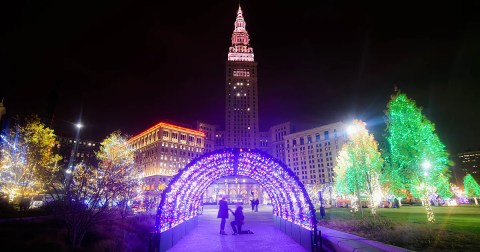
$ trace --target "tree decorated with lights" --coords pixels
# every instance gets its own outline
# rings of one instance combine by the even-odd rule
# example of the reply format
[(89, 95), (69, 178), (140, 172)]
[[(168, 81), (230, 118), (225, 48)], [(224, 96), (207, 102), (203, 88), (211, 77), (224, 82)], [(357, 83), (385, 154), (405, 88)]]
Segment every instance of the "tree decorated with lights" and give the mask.
[[(336, 188), (338, 192), (348, 195), (355, 196), (354, 202), (361, 200), (360, 195), (363, 194), (368, 195), (372, 212), (372, 214), (376, 215), (376, 207), (381, 197), (381, 190), (379, 182), (379, 178), (383, 164), (383, 160), (378, 148), (378, 144), (375, 140), (373, 134), (369, 134), (365, 123), (359, 120), (354, 120), (351, 126), (347, 130), (351, 140), (343, 146), (337, 158), (337, 165), (334, 170), (336, 174)], [(354, 209), (357, 208), (355, 203)]]
[(421, 109), (416, 106), (414, 101), (410, 99), (403, 93), (398, 92), (391, 97), (387, 106), (386, 115), (387, 122), (386, 135), (388, 146), (388, 164), (384, 172), (386, 177), (392, 179), (392, 192), (399, 196), (404, 196), (409, 192), (415, 197), (421, 198), (423, 204), (426, 208), (428, 221), (433, 222), (435, 221), (433, 212), (429, 202), (429, 195), (440, 192), (445, 196), (449, 195), (445, 190), (449, 186), (448, 179), (450, 176), (447, 165), (449, 164), (448, 154), (445, 150), (445, 147), (435, 132), (435, 126), (422, 114)]
[(384, 160), (384, 165), (382, 175), (380, 178), (380, 182), (382, 186), (383, 190), (386, 194), (386, 197), (390, 199), (398, 199), (400, 205), (402, 199), (407, 192), (400, 179), (400, 175), (396, 170), (392, 168), (392, 166), (388, 149), (382, 149), (381, 153)]
[(104, 177), (113, 182), (110, 186), (109, 190), (112, 195), (111, 198), (117, 203), (121, 210), (123, 216), (128, 206), (127, 202), (141, 193), (142, 179), (143, 175), (140, 169), (134, 165), (134, 151), (127, 141), (128, 136), (122, 135), (120, 131), (114, 132), (101, 143), (99, 152), (96, 154), (99, 161), (99, 168), (104, 171)]
[(17, 123), (14, 129), (5, 131), (2, 136), (1, 177), (1, 185), (2, 191), (6, 193), (12, 200), (15, 196), (19, 196), (21, 200), (26, 196), (48, 190), (47, 185), (53, 181), (49, 178), (60, 169), (55, 164), (62, 158), (58, 155), (54, 154), (52, 150), (56, 142), (56, 137), (52, 129), (47, 127), (35, 116), (30, 116), (25, 120), (23, 124)]
[[(320, 202), (319, 192), (322, 191), (322, 185), (318, 182), (314, 184), (309, 184), (305, 185), (305, 189), (310, 198), (313, 205), (320, 205), (324, 203), (322, 202)], [(324, 198), (321, 200), (325, 200)]]
[(128, 200), (134, 198), (140, 192), (142, 175), (134, 165), (134, 154), (133, 149), (127, 144), (127, 137), (116, 131), (109, 135), (100, 145), (100, 150), (95, 154), (99, 162), (98, 167), (89, 166), (82, 163), (78, 165), (69, 173), (65, 177), (64, 189), (66, 193), (65, 198), (61, 201), (62, 205), (61, 209), (63, 214), (64, 219), (67, 224), (69, 237), (72, 246), (77, 247), (80, 245), (86, 232), (91, 225), (100, 221), (109, 216), (113, 212), (119, 212), (124, 218), (128, 204)]
[(464, 187), (465, 195), (474, 199), (476, 205), (478, 205), (477, 197), (480, 197), (480, 187), (476, 180), (475, 180), (471, 174), (467, 174), (464, 178)]
[(33, 187), (29, 186), (35, 184), (33, 173), (27, 170), (25, 152), (26, 154), (26, 147), (22, 140), (19, 141), (19, 129), (13, 130), (6, 131), (2, 134), (0, 167), (1, 175), (1, 191), (8, 196), (9, 201), (11, 202), (20, 195), (27, 195), (33, 192), (27, 190)]

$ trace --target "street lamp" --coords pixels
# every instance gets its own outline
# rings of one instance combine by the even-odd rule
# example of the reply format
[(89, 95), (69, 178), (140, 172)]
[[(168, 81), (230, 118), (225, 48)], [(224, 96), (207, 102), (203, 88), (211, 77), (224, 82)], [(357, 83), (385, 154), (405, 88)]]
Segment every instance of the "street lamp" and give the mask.
[(83, 126), (81, 122), (79, 122), (75, 124), (76, 129), (77, 127), (76, 135), (72, 149), (71, 153), (67, 170), (67, 174), (71, 174), (73, 170), (74, 162), (76, 153), (78, 149), (79, 142), (80, 130)]
[(355, 125), (349, 125), (347, 128), (347, 134), (350, 136), (354, 135), (358, 131), (358, 127)]
[(431, 163), (427, 160), (425, 160), (422, 164), (422, 166), (424, 170), (424, 176), (427, 177), (428, 175), (428, 171), (431, 167)]

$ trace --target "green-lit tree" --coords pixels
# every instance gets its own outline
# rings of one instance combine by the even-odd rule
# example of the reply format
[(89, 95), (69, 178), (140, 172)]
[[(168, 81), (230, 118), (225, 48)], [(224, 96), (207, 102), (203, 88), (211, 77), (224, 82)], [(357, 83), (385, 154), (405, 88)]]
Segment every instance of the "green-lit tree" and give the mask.
[(448, 179), (450, 175), (448, 168), (449, 160), (445, 147), (436, 134), (434, 125), (422, 114), (421, 109), (416, 106), (414, 101), (410, 99), (404, 94), (400, 92), (396, 92), (391, 98), (387, 106), (386, 115), (387, 124), (386, 133), (386, 137), (388, 145), (388, 165), (384, 169), (385, 177), (393, 179), (391, 182), (394, 193), (398, 196), (406, 196), (398, 194), (405, 194), (409, 192), (415, 197), (421, 198), (424, 205), (426, 207), (428, 219), (431, 223), (435, 221), (433, 212), (429, 202), (429, 195), (443, 190), (442, 194), (446, 196), (445, 188), (448, 188)]
[(467, 174), (464, 178), (464, 187), (465, 195), (474, 199), (476, 205), (478, 205), (477, 197), (480, 197), (480, 187), (476, 180), (475, 180), (471, 174)]
[(373, 134), (369, 134), (365, 123), (355, 119), (352, 124), (347, 130), (350, 138), (349, 142), (343, 145), (337, 158), (337, 164), (334, 169), (336, 174), (336, 188), (338, 192), (348, 195), (355, 195), (358, 201), (362, 200), (359, 195), (363, 194), (368, 195), (372, 214), (376, 215), (376, 207), (381, 197), (381, 189), (379, 183), (379, 177), (383, 164), (383, 160), (378, 149), (378, 144), (375, 140)]

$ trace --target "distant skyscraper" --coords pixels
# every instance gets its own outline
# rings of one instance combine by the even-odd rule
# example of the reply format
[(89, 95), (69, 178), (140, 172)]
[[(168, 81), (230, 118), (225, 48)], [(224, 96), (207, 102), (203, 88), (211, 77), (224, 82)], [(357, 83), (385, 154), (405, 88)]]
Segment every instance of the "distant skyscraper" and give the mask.
[(463, 185), (463, 179), (467, 174), (471, 174), (476, 180), (476, 181), (480, 183), (480, 151), (469, 151), (467, 152), (459, 153), (457, 157), (459, 161), (454, 172), (455, 177), (457, 185)]
[(99, 151), (100, 147), (100, 143), (89, 140), (77, 140), (72, 138), (57, 136), (57, 142), (54, 147), (54, 153), (62, 156), (62, 160), (57, 164), (67, 169), (69, 163), (70, 157), (72, 154), (72, 150), (76, 145), (76, 150), (73, 157), (73, 164), (77, 164), (81, 162), (85, 163), (89, 165), (95, 165), (97, 161), (96, 162), (95, 152)]
[(232, 36), (232, 46), (229, 48), (228, 59), (226, 63), (226, 84), (225, 88), (226, 100), (226, 105), (225, 143), (226, 147), (235, 147), (256, 148), (260, 148), (259, 133), (258, 104), (257, 75), (257, 64), (254, 60), (253, 48), (249, 44), (249, 35), (246, 29), (246, 24), (242, 12), (241, 7), (239, 6)]

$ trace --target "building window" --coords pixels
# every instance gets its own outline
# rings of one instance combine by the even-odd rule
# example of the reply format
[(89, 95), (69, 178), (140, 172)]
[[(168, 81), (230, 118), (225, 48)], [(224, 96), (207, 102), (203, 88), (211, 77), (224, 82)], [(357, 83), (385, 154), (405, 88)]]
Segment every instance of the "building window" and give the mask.
[(329, 133), (330, 132), (326, 131), (324, 133), (324, 138), (325, 140), (329, 140)]
[(300, 145), (304, 145), (304, 138), (302, 137), (300, 137)]

